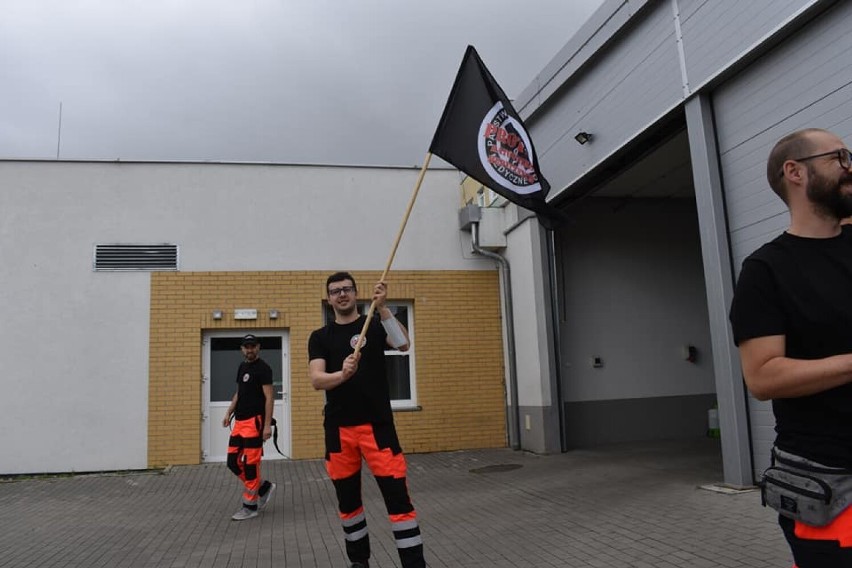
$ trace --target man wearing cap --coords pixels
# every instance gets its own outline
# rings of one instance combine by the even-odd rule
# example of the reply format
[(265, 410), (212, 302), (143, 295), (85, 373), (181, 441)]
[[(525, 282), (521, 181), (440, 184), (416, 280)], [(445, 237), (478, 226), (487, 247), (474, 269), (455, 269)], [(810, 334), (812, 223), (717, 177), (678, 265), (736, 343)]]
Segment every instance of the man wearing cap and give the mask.
[(260, 346), (258, 339), (249, 333), (242, 339), (241, 348), (244, 359), (238, 369), (236, 378), (237, 389), (223, 419), (223, 426), (228, 428), (233, 417), (234, 423), (229, 442), (227, 463), (229, 469), (243, 482), (242, 506), (231, 518), (238, 521), (253, 518), (265, 507), (276, 488), (276, 484), (261, 478), (261, 459), (263, 451), (263, 442), (271, 438), (274, 400), (272, 371), (269, 365), (259, 357)]

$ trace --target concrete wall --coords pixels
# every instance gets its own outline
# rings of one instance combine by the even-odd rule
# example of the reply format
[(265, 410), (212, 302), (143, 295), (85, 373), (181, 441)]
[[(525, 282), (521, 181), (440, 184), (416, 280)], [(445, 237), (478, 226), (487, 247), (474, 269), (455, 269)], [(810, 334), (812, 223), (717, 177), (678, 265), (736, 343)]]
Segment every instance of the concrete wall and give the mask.
[[(562, 390), (566, 408), (567, 438), (571, 446), (630, 440), (703, 435), (706, 430), (706, 410), (712, 407), (715, 389), (703, 273), (694, 202), (688, 199), (592, 199), (574, 212), (575, 223), (561, 231), (559, 237), (562, 364)], [(698, 350), (695, 362), (685, 361), (683, 350), (689, 344)], [(593, 366), (593, 358), (600, 358), (601, 367)]]
[(515, 340), (518, 392), (518, 410), (509, 413), (509, 421), (514, 421), (519, 433), (520, 448), (541, 453), (560, 451), (558, 400), (553, 379), (555, 370), (552, 366), (554, 355), (553, 332), (551, 322), (552, 307), (550, 302), (545, 233), (535, 217), (524, 220), (530, 213), (510, 205), (508, 216), (507, 237), (508, 247), (505, 254), (511, 268), (511, 285), (515, 332)]
[[(93, 246), (97, 243), (174, 243), (180, 246), (180, 271), (331, 270), (341, 268), (382, 271), (418, 173), (417, 169), (396, 169), (224, 164), (169, 164), (1, 161), (0, 170), (0, 264), (2, 271), (0, 358), (8, 368), (1, 381), (7, 396), (0, 398), (0, 415), (17, 435), (5, 436), (0, 444), (0, 473), (144, 468), (147, 464), (147, 413), (150, 273), (92, 272)], [(493, 265), (470, 254), (457, 227), (459, 173), (436, 169), (427, 175), (393, 265), (394, 269), (445, 270), (493, 270)]]

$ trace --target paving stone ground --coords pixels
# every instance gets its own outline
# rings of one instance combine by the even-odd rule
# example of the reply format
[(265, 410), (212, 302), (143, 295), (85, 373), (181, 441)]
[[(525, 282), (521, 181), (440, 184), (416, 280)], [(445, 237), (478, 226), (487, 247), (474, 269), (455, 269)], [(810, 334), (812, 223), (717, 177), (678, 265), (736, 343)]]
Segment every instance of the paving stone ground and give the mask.
[[(722, 481), (719, 441), (700, 439), (687, 441), (628, 444), (544, 456), (504, 449), (409, 455), (409, 485), (422, 528), (428, 566), (449, 567), (735, 568), (790, 568), (792, 561), (771, 509), (762, 508), (757, 491), (726, 494), (699, 488)], [(165, 471), (20, 479), (0, 483), (0, 567), (171, 568), (210, 567), (233, 568), (343, 568), (347, 566), (333, 492), (321, 460), (265, 461), (263, 473), (280, 487), (261, 516), (240, 523), (229, 520), (239, 505), (239, 484), (223, 463), (170, 468)], [(370, 568), (391, 568), (399, 565), (382, 499), (370, 474), (364, 476), (365, 501), (373, 551)]]

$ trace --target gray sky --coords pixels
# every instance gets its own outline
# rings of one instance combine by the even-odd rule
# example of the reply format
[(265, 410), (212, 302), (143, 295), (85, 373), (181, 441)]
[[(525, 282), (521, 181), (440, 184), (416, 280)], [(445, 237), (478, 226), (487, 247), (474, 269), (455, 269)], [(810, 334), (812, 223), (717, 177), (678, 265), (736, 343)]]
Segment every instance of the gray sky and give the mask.
[(61, 159), (222, 160), (333, 164), (416, 165), (424, 158), (466, 46), (472, 44), (509, 97), (517, 96), (604, 0), (430, 0), (422, 3), (411, 0), (0, 0), (0, 158), (56, 158), (59, 105), (62, 101)]

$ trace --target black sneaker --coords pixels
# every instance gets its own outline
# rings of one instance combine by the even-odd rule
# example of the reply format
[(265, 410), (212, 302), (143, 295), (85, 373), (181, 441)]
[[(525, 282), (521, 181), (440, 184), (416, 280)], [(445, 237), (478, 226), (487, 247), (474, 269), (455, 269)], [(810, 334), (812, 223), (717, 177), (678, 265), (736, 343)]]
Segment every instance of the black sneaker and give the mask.
[(369, 564), (365, 561), (366, 562), (353, 562), (350, 566), (350, 568), (369, 568)]

